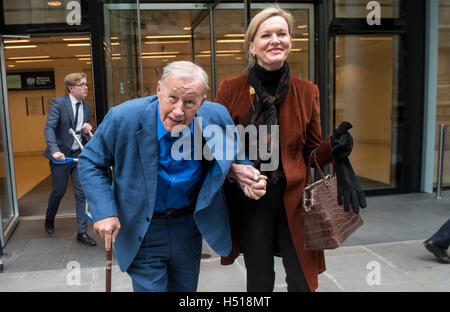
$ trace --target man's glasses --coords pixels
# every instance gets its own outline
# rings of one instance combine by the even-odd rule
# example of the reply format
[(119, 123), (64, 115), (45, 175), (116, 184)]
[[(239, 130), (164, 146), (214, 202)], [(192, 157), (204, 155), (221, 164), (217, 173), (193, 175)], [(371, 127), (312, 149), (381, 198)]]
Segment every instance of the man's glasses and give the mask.
[(84, 87), (89, 87), (89, 84), (85, 83), (80, 84), (74, 85), (75, 86), (83, 88)]

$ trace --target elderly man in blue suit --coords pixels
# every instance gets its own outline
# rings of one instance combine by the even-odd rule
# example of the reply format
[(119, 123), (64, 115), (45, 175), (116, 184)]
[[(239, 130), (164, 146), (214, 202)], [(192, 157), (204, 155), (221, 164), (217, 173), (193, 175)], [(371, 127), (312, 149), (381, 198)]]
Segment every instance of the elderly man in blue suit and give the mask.
[(95, 246), (96, 242), (87, 234), (87, 221), (84, 214), (86, 201), (85, 195), (80, 184), (78, 172), (77, 163), (71, 162), (63, 164), (54, 164), (53, 160), (64, 162), (67, 157), (77, 158), (81, 151), (80, 147), (69, 132), (70, 127), (76, 131), (90, 132), (92, 128), (90, 124), (90, 105), (85, 99), (88, 93), (88, 87), (86, 73), (71, 73), (65, 76), (64, 82), (68, 95), (55, 98), (51, 104), (45, 127), (45, 135), (47, 147), (43, 155), (49, 159), (49, 163), (52, 177), (52, 191), (49, 198), (44, 227), (47, 233), (51, 235), (54, 233), (54, 222), (60, 202), (66, 191), (69, 175), (71, 176), (74, 190), (76, 205), (77, 238), (80, 242), (89, 246)]
[[(131, 275), (134, 291), (196, 291), (201, 257), (202, 237), (219, 255), (226, 256), (231, 252), (231, 239), (228, 213), (222, 186), (231, 165), (239, 166), (241, 176), (239, 180), (244, 194), (256, 200), (265, 194), (266, 180), (247, 160), (237, 161), (238, 135), (226, 131), (227, 127), (234, 127), (231, 117), (222, 105), (205, 101), (208, 84), (207, 74), (198, 66), (190, 62), (181, 61), (167, 65), (157, 86), (157, 95), (129, 101), (110, 109), (97, 131), (80, 156), (79, 170), (83, 177), (82, 182), (94, 220), (94, 228), (105, 240), (105, 247), (108, 251), (113, 240), (120, 269)], [(113, 166), (114, 178), (111, 188), (107, 170), (109, 166)]]

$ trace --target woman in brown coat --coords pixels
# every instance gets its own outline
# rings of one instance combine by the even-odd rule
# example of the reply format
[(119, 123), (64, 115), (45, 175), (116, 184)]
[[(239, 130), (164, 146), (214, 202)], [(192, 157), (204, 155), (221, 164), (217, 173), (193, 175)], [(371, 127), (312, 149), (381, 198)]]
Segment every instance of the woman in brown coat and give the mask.
[[(318, 286), (318, 275), (325, 270), (324, 252), (309, 251), (304, 248), (305, 237), (302, 211), (302, 194), (307, 181), (307, 166), (305, 162), (314, 149), (320, 166), (324, 166), (332, 160), (330, 153), (330, 139), (323, 140), (321, 132), (319, 94), (317, 86), (310, 82), (289, 73), (289, 65), (285, 62), (291, 47), (292, 16), (287, 12), (278, 8), (268, 8), (256, 15), (250, 23), (245, 39), (245, 47), (249, 60), (249, 72), (221, 82), (215, 102), (225, 105), (236, 124), (246, 126), (255, 125), (259, 131), (263, 125), (268, 129), (266, 140), (271, 157), (277, 156), (280, 164), (273, 170), (260, 172), (268, 177), (267, 194), (257, 201), (245, 198), (233, 182), (226, 185), (227, 199), (229, 205), (234, 243), (233, 252), (227, 257), (222, 259), (222, 264), (231, 264), (242, 250), (247, 272), (247, 291), (273, 291), (275, 278), (273, 253), (282, 256), (287, 278), (288, 291), (315, 291)], [(233, 165), (228, 175), (232, 178), (239, 179), (239, 165)], [(258, 157), (252, 160), (257, 169), (268, 162)], [(276, 129), (279, 129), (279, 142), (277, 138)], [(246, 142), (247, 152), (251, 149)], [(260, 131), (258, 135), (266, 135)]]

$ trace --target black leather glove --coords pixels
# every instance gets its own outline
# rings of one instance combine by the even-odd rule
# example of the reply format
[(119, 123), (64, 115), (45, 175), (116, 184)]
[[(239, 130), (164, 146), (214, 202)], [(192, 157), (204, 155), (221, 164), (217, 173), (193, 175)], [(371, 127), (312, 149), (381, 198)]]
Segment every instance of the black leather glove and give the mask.
[(348, 158), (344, 157), (345, 158), (338, 158), (334, 160), (334, 166), (336, 174), (337, 183), (338, 203), (340, 205), (344, 204), (344, 211), (349, 212), (351, 206), (354, 212), (358, 214), (361, 208), (366, 208), (367, 205), (364, 193), (361, 188), (359, 182)]
[(351, 135), (348, 131), (353, 127), (349, 122), (343, 122), (334, 130), (330, 140), (331, 144), (331, 154), (334, 159), (342, 159), (347, 157), (350, 155), (353, 148), (353, 139)]

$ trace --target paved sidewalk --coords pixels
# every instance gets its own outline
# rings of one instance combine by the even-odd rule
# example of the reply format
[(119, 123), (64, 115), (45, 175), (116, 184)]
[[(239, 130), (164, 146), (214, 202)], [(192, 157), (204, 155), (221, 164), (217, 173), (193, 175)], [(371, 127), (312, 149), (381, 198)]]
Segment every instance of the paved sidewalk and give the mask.
[[(438, 201), (430, 194), (411, 194), (368, 198), (369, 207), (361, 213), (365, 223), (341, 248), (326, 252), (327, 271), (319, 276), (319, 292), (378, 292), (417, 291), (450, 292), (450, 265), (438, 263), (434, 257), (423, 247), (422, 242), (436, 231), (450, 216), (450, 191), (445, 191), (444, 200)], [(0, 292), (14, 291), (99, 292), (104, 291), (104, 254), (103, 243), (89, 228), (89, 234), (96, 238), (98, 243), (97, 247), (90, 247), (79, 244), (76, 240), (74, 218), (57, 218), (55, 225), (55, 235), (49, 236), (43, 231), (43, 220), (33, 220), (21, 221), (5, 248), (9, 255), (4, 258), (5, 270), (0, 276)], [(204, 243), (204, 253), (209, 254), (210, 258), (202, 260), (198, 292), (245, 292), (245, 268), (242, 256), (231, 266), (221, 266), (219, 258)], [(132, 291), (131, 281), (126, 273), (122, 273), (114, 261), (112, 277), (112, 290), (124, 292)], [(286, 288), (284, 271), (280, 258), (275, 258), (276, 283), (274, 291), (285, 292)]]

